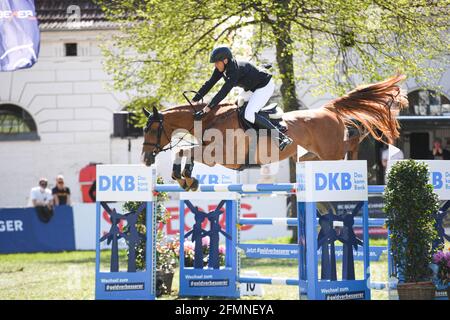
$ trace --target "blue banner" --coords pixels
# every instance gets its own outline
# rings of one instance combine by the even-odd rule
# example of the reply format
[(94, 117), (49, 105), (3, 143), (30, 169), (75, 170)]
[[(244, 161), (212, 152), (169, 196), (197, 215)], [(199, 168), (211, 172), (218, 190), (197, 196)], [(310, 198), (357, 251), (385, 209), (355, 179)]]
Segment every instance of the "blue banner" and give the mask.
[(75, 250), (75, 246), (74, 223), (72, 207), (68, 206), (57, 206), (54, 210), (54, 214), (47, 223), (42, 222), (39, 218), (35, 208), (12, 208), (0, 209), (0, 253), (18, 253), (41, 252), (51, 252)]
[(29, 68), (35, 64), (39, 56), (40, 38), (39, 29), (33, 0), (2, 0), (0, 3), (0, 71), (12, 71), (25, 68)]
[[(239, 244), (239, 248), (243, 249), (247, 258), (271, 258), (269, 259), (287, 258), (298, 259), (298, 245), (292, 244)], [(387, 253), (387, 247), (383, 246), (369, 246), (370, 261), (379, 261), (382, 254)], [(358, 250), (353, 250), (355, 261), (363, 261), (363, 251), (361, 246), (358, 246)], [(343, 252), (343, 246), (335, 246), (335, 256), (337, 260), (342, 260)], [(321, 257), (321, 249), (317, 251), (319, 261)]]

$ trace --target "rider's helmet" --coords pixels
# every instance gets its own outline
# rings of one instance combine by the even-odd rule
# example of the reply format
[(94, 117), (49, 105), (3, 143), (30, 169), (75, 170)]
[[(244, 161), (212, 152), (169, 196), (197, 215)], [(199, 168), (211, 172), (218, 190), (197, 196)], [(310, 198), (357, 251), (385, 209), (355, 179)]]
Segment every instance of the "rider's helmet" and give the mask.
[(221, 46), (213, 49), (210, 55), (210, 63), (214, 63), (218, 61), (222, 61), (227, 58), (229, 60), (231, 60), (233, 57), (231, 50), (227, 47), (225, 46)]

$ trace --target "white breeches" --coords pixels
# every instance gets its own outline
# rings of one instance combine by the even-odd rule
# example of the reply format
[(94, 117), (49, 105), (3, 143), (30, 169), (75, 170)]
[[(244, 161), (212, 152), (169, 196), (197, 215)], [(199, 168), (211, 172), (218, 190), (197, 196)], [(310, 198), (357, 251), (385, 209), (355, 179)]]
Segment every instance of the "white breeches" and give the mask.
[(274, 92), (275, 86), (273, 79), (271, 79), (267, 85), (254, 91), (253, 93), (250, 91), (242, 91), (238, 98), (238, 105), (241, 105), (241, 101), (249, 101), (245, 111), (245, 119), (253, 124), (255, 121), (255, 113), (259, 112), (267, 103)]

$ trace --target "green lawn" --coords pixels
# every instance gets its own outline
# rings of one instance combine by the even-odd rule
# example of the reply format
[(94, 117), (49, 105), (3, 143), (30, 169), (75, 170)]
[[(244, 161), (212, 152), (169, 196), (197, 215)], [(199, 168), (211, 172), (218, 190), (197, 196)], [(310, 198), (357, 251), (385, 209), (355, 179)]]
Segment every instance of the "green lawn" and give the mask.
[[(78, 252), (18, 254), (0, 255), (0, 300), (5, 299), (69, 299), (73, 300), (94, 299), (95, 255), (95, 251), (76, 251)], [(293, 259), (245, 259), (241, 259), (241, 272), (248, 270), (255, 270), (260, 272), (261, 276), (297, 278), (297, 262)], [(263, 285), (264, 297), (243, 297), (243, 299), (281, 299), (285, 300), (298, 299), (298, 286), (277, 286)], [(377, 281), (387, 281), (387, 258), (383, 257), (380, 262), (371, 262), (372, 280)], [(175, 273), (172, 295), (163, 297), (163, 299), (177, 299), (178, 287), (178, 273)], [(373, 299), (387, 299), (387, 291), (372, 291)], [(356, 268), (357, 275), (362, 273), (362, 264), (357, 261)], [(108, 262), (109, 254), (105, 251), (102, 255), (102, 262)]]

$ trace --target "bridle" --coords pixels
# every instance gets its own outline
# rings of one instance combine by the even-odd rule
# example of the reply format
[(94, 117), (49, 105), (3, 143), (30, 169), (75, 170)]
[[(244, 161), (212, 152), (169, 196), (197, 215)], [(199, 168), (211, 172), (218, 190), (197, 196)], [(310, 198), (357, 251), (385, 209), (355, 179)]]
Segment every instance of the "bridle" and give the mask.
[(145, 126), (144, 131), (147, 134), (151, 127), (156, 121), (158, 123), (157, 134), (157, 139), (155, 143), (147, 142), (144, 141), (143, 144), (145, 146), (153, 146), (155, 147), (152, 152), (152, 156), (156, 156), (159, 152), (169, 150), (173, 148), (172, 146), (169, 146), (169, 148), (162, 148), (161, 145), (161, 140), (163, 132), (169, 142), (170, 140), (164, 128), (163, 121), (163, 115), (160, 114), (158, 119), (152, 119), (152, 116), (150, 115)]

